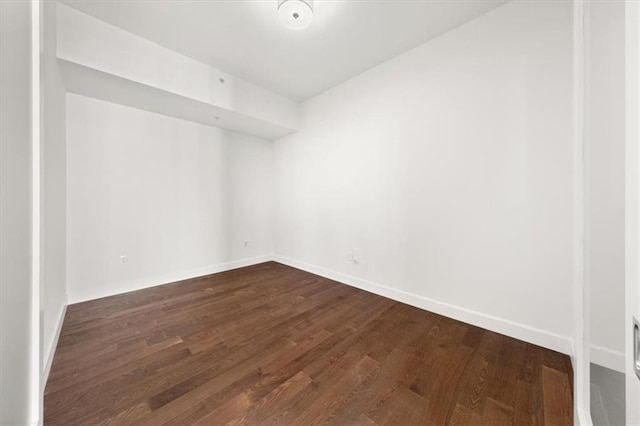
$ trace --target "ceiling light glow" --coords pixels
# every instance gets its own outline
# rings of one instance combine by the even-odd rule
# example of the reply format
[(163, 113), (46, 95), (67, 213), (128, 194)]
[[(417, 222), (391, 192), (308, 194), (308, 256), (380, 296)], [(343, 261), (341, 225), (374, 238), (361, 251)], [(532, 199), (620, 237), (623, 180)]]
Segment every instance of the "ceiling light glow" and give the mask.
[(281, 21), (286, 27), (295, 30), (300, 30), (308, 27), (311, 23), (313, 19), (313, 0), (278, 0), (278, 14)]

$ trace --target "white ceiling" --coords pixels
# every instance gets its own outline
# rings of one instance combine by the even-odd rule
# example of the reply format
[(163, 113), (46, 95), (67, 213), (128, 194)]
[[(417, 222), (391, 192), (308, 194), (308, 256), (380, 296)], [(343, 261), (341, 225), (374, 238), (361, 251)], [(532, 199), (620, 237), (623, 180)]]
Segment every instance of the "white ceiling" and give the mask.
[(107, 22), (209, 65), (297, 101), (303, 101), (328, 89), (370, 68), (489, 11), (509, 0), (315, 0), (314, 5), (314, 20), (310, 27), (301, 31), (289, 30), (280, 23), (276, 12), (277, 0), (62, 0), (67, 4)]

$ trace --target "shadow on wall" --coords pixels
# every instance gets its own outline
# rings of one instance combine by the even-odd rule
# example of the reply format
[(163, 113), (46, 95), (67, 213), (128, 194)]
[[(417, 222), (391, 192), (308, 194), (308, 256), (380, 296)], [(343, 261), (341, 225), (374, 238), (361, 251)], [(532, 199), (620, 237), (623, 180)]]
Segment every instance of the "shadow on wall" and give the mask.
[(591, 414), (594, 425), (609, 425), (614, 426), (621, 425), (625, 425), (625, 374), (595, 364), (591, 364)]

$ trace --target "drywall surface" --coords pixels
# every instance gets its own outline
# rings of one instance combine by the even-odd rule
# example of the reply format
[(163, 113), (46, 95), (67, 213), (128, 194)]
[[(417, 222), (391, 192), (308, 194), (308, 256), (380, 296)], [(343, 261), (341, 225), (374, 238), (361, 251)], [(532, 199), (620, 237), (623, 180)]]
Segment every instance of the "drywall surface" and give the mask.
[[(52, 358), (66, 301), (66, 167), (65, 90), (56, 57), (56, 2), (42, 1), (42, 42), (41, 69), (43, 82), (41, 95), (42, 115), (42, 131), (41, 135), (42, 151), (42, 213), (42, 284), (43, 288), (41, 301), (42, 311), (42, 330), (43, 336), (42, 345), (44, 374), (48, 374), (47, 368)], [(46, 376), (41, 384), (46, 385)]]
[(67, 253), (68, 297), (72, 303), (214, 272), (227, 266), (248, 263), (272, 253), (272, 155), (270, 142), (195, 123), (71, 94), (67, 94)]
[[(58, 28), (57, 55), (61, 59), (128, 80), (197, 101), (205, 105), (213, 105), (229, 112), (264, 121), (289, 130), (298, 129), (298, 104), (286, 98), (204, 64), (83, 13), (63, 4), (58, 4)], [(219, 113), (221, 126), (226, 120), (225, 113)]]
[[(566, 352), (573, 332), (572, 233), (572, 8), (568, 2), (514, 2), (506, 5), (348, 81), (303, 104), (300, 133), (277, 140), (274, 146), (276, 196), (275, 258), (345, 279), (376, 292), (397, 296), (412, 303)], [(350, 261), (350, 251), (355, 249), (360, 262)]]
[(625, 175), (624, 138), (625, 91), (624, 72), (625, 36), (624, 17), (625, 3), (614, 1), (591, 2), (590, 25), (590, 72), (588, 109), (590, 114), (587, 146), (588, 166), (587, 216), (589, 257), (589, 275), (591, 294), (591, 324), (592, 362), (623, 372), (624, 368), (624, 306), (625, 302), (624, 263), (625, 238), (624, 221), (624, 179)]
[(31, 167), (30, 69), (31, 53), (30, 45), (31, 35), (29, 2), (13, 2), (1, 1), (0, 6), (0, 259), (0, 425), (28, 424), (29, 420), (30, 347), (31, 287)]

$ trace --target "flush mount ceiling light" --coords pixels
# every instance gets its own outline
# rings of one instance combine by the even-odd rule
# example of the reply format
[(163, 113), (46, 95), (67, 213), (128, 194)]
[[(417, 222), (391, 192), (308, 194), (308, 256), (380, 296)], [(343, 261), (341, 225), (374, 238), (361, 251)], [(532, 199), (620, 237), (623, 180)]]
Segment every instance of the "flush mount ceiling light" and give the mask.
[(309, 26), (313, 18), (313, 0), (278, 0), (278, 12), (281, 22), (290, 29), (299, 30), (303, 29)]

